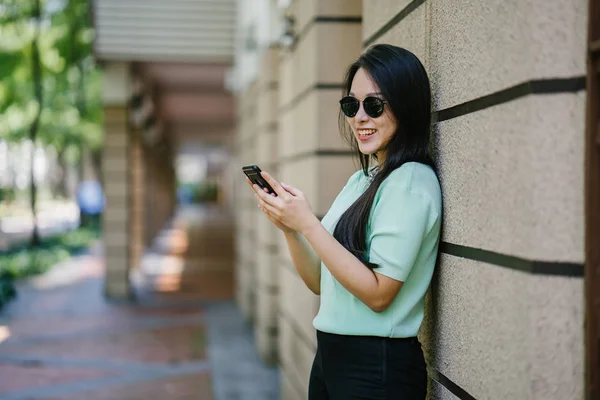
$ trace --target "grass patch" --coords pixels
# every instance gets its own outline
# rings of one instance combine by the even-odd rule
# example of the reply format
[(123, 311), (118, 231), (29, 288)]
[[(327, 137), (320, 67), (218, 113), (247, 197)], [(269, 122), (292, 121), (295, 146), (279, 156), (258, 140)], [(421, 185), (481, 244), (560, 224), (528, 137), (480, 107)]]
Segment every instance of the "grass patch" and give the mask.
[(45, 272), (51, 267), (59, 262), (67, 259), (72, 255), (87, 249), (94, 240), (100, 237), (99, 231), (87, 228), (80, 228), (76, 230), (60, 234), (53, 237), (44, 239), (41, 245), (33, 249), (27, 246), (22, 246), (0, 254), (0, 273), (7, 273), (16, 279), (20, 279)]
[(27, 246), (23, 246), (4, 252), (0, 252), (0, 308), (15, 297), (14, 281), (46, 272), (53, 266), (88, 248), (92, 242), (100, 237), (99, 229), (82, 228), (72, 231), (60, 234), (53, 237), (44, 239), (41, 245), (33, 249)]

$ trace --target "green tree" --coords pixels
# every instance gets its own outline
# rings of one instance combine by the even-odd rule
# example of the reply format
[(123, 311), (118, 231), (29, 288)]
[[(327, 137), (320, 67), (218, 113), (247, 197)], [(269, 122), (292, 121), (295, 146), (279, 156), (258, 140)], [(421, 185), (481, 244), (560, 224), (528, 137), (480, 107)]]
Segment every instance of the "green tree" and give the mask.
[(38, 131), (43, 105), (42, 68), (40, 56), (40, 50), (39, 46), (41, 26), (41, 13), (40, 0), (34, 0), (32, 15), (34, 30), (33, 39), (31, 45), (31, 73), (34, 91), (34, 98), (37, 104), (36, 111), (29, 132), (29, 138), (32, 144), (30, 188), (30, 193), (31, 209), (34, 223), (32, 239), (31, 243), (32, 247), (40, 245), (40, 239), (37, 220), (36, 202), (37, 204), (37, 189), (34, 172), (34, 167), (35, 155)]
[[(0, 6), (0, 98), (0, 140), (15, 142), (30, 139), (34, 153), (38, 145), (55, 147), (59, 163), (64, 168), (67, 163), (77, 162), (85, 149), (98, 155), (102, 144), (100, 85), (100, 74), (94, 62), (92, 49), (93, 31), (90, 21), (90, 0), (4, 0)], [(37, 192), (33, 164), (34, 157), (32, 153), (30, 188), (30, 206), (35, 219)], [(40, 244), (36, 223), (31, 245)]]

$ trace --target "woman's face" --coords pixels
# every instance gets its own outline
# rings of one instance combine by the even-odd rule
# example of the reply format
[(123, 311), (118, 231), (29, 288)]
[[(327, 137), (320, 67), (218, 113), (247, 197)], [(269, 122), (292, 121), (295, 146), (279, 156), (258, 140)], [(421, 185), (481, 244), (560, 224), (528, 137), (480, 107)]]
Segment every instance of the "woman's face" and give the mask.
[(369, 96), (374, 96), (384, 100), (377, 85), (362, 67), (356, 73), (352, 82), (350, 95), (360, 100), (360, 107), (357, 113), (354, 117), (345, 117), (349, 124), (357, 140), (360, 152), (367, 155), (377, 154), (379, 164), (381, 165), (385, 159), (385, 155), (383, 150), (396, 132), (397, 123), (387, 104), (385, 104), (384, 112), (378, 118), (372, 118), (365, 113), (362, 101)]

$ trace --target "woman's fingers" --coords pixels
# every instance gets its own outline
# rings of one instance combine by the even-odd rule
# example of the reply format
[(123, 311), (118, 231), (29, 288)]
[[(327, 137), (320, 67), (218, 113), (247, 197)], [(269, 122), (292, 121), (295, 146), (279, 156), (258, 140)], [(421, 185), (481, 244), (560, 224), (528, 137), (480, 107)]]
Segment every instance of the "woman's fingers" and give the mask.
[(282, 182), (281, 183), (282, 188), (291, 194), (295, 196), (298, 196), (300, 193), (301, 192), (297, 189), (293, 187)]
[(260, 204), (258, 205), (261, 210), (269, 220), (269, 221), (277, 226), (281, 224), (283, 224), (279, 220), (276, 214), (276, 210), (275, 210), (270, 206), (263, 202), (259, 203)]
[(247, 177), (246, 180), (250, 185), (254, 189), (255, 189), (254, 185), (255, 186), (259, 187), (256, 189), (264, 191), (268, 193), (268, 189), (261, 187), (261, 186), (251, 182)]
[(283, 196), (288, 193), (282, 187), (279, 182), (270, 176), (267, 172), (263, 171), (262, 170), (261, 175), (273, 189), (278, 196)]
[(262, 188), (259, 186), (251, 182), (250, 179), (246, 177), (245, 179), (246, 181), (249, 185), (255, 192), (262, 191), (269, 193), (267, 189), (266, 188)]
[[(270, 214), (275, 217), (279, 217), (277, 208), (274, 207), (261, 199), (259, 201), (259, 207), (264, 211)], [(271, 197), (268, 195), (267, 195), (267, 196)]]
[(258, 207), (262, 209), (266, 209), (267, 207), (268, 206), (272, 208), (272, 209), (276, 209), (275, 208), (266, 202), (263, 198), (263, 196), (270, 197), (269, 195), (265, 193), (261, 193), (261, 191), (259, 188), (258, 190), (255, 194), (255, 198), (257, 199), (258, 203)]
[(261, 200), (270, 205), (275, 206), (277, 205), (279, 200), (278, 197), (270, 195), (257, 185), (255, 184), (253, 188), (256, 194)]

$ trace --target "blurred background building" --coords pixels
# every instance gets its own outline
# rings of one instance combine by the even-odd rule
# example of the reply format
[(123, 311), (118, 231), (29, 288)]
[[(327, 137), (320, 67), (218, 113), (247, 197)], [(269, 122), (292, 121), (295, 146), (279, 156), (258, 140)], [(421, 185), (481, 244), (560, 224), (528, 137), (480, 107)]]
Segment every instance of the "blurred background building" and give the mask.
[[(104, 95), (106, 136), (103, 159), (103, 169), (108, 206), (104, 218), (105, 252), (107, 271), (107, 293), (111, 296), (129, 296), (132, 289), (128, 279), (131, 266), (139, 265), (145, 247), (151, 246), (158, 233), (175, 212), (178, 189), (183, 200), (198, 193), (189, 189), (195, 188), (203, 192), (217, 186), (223, 205), (229, 209), (230, 186), (220, 180), (227, 165), (234, 126), (234, 103), (232, 94), (225, 90), (225, 77), (234, 59), (234, 35), (236, 24), (236, 2), (222, 1), (128, 2), (108, 0), (95, 2), (94, 23), (96, 30), (95, 53), (104, 70)], [(178, 176), (175, 166), (180, 166)]]
[[(590, 399), (597, 395), (597, 313), (588, 307), (588, 345), (584, 283), (588, 283), (588, 303), (600, 284), (592, 273), (600, 257), (594, 241), (600, 228), (597, 211), (599, 179), (597, 148), (592, 150), (591, 132), (586, 146), (586, 93), (595, 100), (595, 81), (587, 80), (594, 92), (586, 92), (586, 60), (588, 50), (588, 23), (599, 29), (600, 2), (547, 0), (528, 2), (489, 0), (484, 2), (437, 0), (203, 0), (141, 1), (95, 0), (89, 7), (91, 25), (95, 30), (92, 50), (103, 76), (99, 85), (103, 143), (82, 150), (78, 167), (63, 168), (66, 198), (72, 198), (80, 181), (101, 180), (106, 199), (102, 220), (103, 236), (104, 294), (111, 300), (215, 301), (234, 298), (247, 323), (252, 326), (254, 344), (265, 364), (278, 368), (281, 400), (307, 399), (308, 378), (317, 343), (312, 325), (320, 300), (307, 289), (293, 267), (283, 238), (261, 213), (241, 174), (241, 165), (256, 164), (279, 179), (303, 190), (317, 215), (321, 218), (358, 165), (338, 133), (338, 108), (345, 68), (372, 44), (389, 43), (409, 49), (419, 57), (430, 75), (434, 101), (434, 152), (444, 195), (444, 227), (439, 265), (427, 300), (426, 320), (420, 335), (429, 365), (431, 399), (585, 399), (586, 381)], [(36, 180), (43, 184), (61, 159), (50, 151), (31, 163), (31, 141), (18, 144), (0, 140), (0, 185), (26, 188), (31, 182), (32, 168), (40, 168)], [(69, 201), (61, 209), (72, 226), (78, 225), (80, 216)], [(597, 103), (591, 103), (587, 126), (596, 125)], [(4, 217), (1, 228), (6, 238), (12, 220)]]

